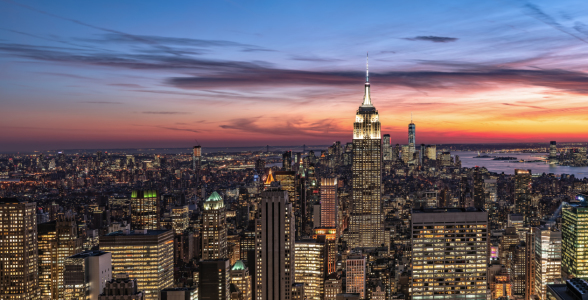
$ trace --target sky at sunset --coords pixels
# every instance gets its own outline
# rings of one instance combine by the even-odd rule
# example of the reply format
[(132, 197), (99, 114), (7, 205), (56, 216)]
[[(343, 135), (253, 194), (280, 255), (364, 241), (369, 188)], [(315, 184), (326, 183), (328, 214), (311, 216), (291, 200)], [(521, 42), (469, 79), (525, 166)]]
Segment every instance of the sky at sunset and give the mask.
[(21, 151), (82, 148), (189, 147), (197, 141), (203, 146), (309, 145), (351, 141), (354, 117), (363, 96), (366, 51), (369, 55), (372, 101), (379, 111), (383, 134), (390, 133), (393, 143), (406, 144), (411, 111), (416, 125), (416, 143), (472, 143), (588, 141), (588, 5), (586, 1), (528, 1), (504, 0), (482, 1), (203, 1), (48, 1), (0, 0), (0, 151)]

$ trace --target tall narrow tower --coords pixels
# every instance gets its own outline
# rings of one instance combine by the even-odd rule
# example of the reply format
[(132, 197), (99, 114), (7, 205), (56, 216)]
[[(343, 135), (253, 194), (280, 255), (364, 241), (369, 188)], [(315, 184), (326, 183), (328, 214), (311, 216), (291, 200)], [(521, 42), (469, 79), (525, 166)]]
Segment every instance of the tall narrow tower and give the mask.
[(379, 117), (378, 112), (371, 102), (369, 76), (366, 63), (366, 74), (365, 93), (362, 105), (357, 109), (353, 135), (353, 155), (352, 202), (353, 206), (350, 220), (348, 242), (351, 248), (360, 247), (380, 247), (384, 242), (384, 229), (381, 198), (382, 144)]
[(409, 160), (413, 160), (413, 158), (415, 151), (415, 124), (413, 123), (412, 116), (412, 112), (411, 115), (411, 123), (410, 123), (408, 128), (409, 130), (408, 136), (409, 154)]

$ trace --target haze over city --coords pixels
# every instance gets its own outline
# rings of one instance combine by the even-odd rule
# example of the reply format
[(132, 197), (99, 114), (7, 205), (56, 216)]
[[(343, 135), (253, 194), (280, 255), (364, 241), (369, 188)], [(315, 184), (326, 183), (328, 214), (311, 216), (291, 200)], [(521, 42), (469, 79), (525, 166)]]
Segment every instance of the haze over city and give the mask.
[(95, 2), (0, 0), (0, 93), (1, 111), (0, 152), (79, 148), (190, 147), (196, 140), (206, 146), (233, 146), (329, 144), (336, 140), (350, 141), (354, 113), (362, 98), (366, 55), (369, 51), (373, 102), (379, 109), (383, 132), (391, 135), (392, 143), (405, 142), (411, 111), (422, 143), (451, 143), (570, 142), (587, 140), (586, 119), (588, 19), (583, 1), (435, 1), (428, 4), (400, 1), (261, 2), (249, 1), (180, 1), (172, 3), (157, 1)]

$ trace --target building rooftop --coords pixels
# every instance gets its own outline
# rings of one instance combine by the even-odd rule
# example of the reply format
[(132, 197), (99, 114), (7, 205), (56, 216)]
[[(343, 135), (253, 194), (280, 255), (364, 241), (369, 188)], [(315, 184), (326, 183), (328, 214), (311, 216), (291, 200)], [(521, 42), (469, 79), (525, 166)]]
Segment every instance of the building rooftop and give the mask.
[(234, 265), (231, 270), (239, 271), (247, 269), (246, 268), (246, 267), (244, 263), (242, 262), (244, 261), (238, 260)]
[(413, 208), (412, 213), (431, 213), (456, 212), (485, 212), (485, 210), (480, 208), (476, 208), (470, 207), (468, 208), (426, 208), (414, 209)]
[(119, 231), (117, 231), (104, 235), (107, 236), (135, 236), (154, 235), (158, 235), (166, 232), (170, 230), (131, 230), (127, 233), (122, 230)]
[(88, 251), (79, 253), (69, 257), (70, 258), (84, 258), (92, 256), (101, 256), (106, 254), (110, 252), (106, 252), (98, 250), (91, 250), (93, 251)]

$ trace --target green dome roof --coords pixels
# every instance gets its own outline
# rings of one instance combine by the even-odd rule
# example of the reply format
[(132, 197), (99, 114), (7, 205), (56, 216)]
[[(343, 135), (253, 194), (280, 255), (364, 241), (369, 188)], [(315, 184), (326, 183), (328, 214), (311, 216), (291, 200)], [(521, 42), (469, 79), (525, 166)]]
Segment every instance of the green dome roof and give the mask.
[(215, 201), (223, 201), (222, 197), (215, 191), (207, 198), (206, 202)]
[(245, 270), (246, 268), (245, 264), (242, 262), (244, 261), (238, 260), (234, 265), (231, 270), (242, 271), (240, 270)]
[(217, 209), (224, 208), (224, 202), (221, 196), (215, 191), (210, 195), (204, 203), (203, 205), (205, 210)]

